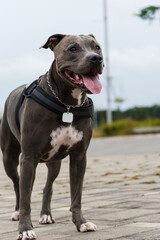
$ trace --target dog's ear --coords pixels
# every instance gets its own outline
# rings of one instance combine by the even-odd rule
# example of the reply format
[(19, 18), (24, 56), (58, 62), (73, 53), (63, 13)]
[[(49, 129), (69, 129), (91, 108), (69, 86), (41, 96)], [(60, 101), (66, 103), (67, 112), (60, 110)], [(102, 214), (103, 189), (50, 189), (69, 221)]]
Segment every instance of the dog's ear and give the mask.
[(89, 34), (89, 36), (90, 36), (95, 39), (96, 39), (93, 34)]
[(45, 48), (45, 49), (49, 48), (53, 51), (55, 47), (66, 35), (60, 34), (57, 34), (50, 36), (45, 44), (40, 47), (41, 48)]

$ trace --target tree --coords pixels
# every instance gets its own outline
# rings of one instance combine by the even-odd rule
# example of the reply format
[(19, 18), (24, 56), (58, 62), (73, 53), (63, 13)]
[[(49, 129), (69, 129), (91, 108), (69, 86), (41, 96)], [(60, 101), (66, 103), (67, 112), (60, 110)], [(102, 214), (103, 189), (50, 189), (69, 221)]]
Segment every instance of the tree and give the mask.
[(143, 19), (144, 20), (149, 20), (151, 21), (155, 19), (156, 18), (156, 14), (159, 13), (160, 13), (160, 6), (151, 6), (141, 9), (139, 13), (135, 15)]
[(116, 104), (117, 102), (118, 109), (116, 110), (120, 111), (120, 104), (124, 102), (124, 99), (120, 98), (116, 98), (115, 101)]

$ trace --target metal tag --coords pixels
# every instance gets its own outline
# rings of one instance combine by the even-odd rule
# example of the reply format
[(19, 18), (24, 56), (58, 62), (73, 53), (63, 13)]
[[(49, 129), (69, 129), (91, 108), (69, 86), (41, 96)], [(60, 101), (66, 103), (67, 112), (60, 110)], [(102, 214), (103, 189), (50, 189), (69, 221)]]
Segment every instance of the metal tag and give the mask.
[(69, 112), (64, 112), (62, 116), (62, 121), (66, 123), (72, 123), (73, 121), (73, 113)]

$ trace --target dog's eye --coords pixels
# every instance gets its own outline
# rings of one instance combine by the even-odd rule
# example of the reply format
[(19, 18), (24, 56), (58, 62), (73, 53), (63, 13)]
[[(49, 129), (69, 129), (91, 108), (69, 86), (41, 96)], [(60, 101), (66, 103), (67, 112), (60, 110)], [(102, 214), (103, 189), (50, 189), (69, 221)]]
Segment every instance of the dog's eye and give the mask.
[(71, 47), (69, 50), (72, 52), (76, 51), (78, 49), (75, 47)]
[(100, 46), (98, 45), (96, 45), (96, 49), (99, 50), (100, 50)]

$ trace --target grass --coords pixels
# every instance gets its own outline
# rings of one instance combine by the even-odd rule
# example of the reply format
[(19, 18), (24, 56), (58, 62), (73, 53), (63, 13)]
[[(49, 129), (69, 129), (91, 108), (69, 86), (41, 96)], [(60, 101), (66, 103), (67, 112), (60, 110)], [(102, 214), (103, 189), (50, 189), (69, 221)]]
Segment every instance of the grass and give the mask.
[(122, 180), (113, 180), (105, 182), (105, 184), (109, 184), (120, 183), (124, 181)]
[(139, 183), (141, 184), (153, 184), (158, 183), (154, 180), (149, 181), (141, 182)]
[(101, 176), (116, 175), (122, 174), (122, 172), (107, 172), (102, 175)]
[(143, 121), (136, 121), (129, 118), (121, 120), (119, 120), (114, 122), (110, 124), (106, 124), (106, 123), (101, 125), (93, 130), (93, 137), (97, 137), (114, 136), (118, 136), (129, 135), (133, 134), (133, 129), (139, 127), (149, 127), (160, 126), (160, 119), (151, 119), (149, 118)]
[(154, 175), (152, 176), (160, 176), (160, 172), (156, 172), (152, 174)]
[(132, 180), (137, 180), (145, 176), (142, 175), (140, 174), (138, 175), (133, 176), (129, 179)]

